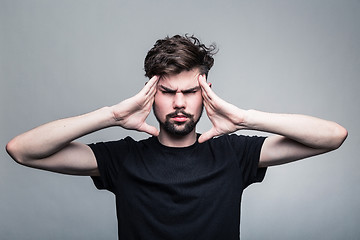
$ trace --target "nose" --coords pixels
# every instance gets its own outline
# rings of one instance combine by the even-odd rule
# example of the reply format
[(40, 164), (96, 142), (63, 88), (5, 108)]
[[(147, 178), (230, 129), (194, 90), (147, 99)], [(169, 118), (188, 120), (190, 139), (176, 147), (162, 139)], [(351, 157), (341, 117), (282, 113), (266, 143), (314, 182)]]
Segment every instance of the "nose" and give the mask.
[(178, 92), (174, 95), (173, 104), (174, 109), (185, 108), (186, 106), (186, 101), (183, 93), (179, 92)]

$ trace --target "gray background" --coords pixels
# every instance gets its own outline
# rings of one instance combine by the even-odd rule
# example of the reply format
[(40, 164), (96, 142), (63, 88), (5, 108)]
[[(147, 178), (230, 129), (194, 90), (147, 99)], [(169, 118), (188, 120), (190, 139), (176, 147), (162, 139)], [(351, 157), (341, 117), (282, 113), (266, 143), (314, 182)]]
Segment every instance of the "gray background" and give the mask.
[[(116, 239), (117, 230), (114, 197), (111, 193), (96, 190), (90, 178), (60, 175), (22, 167), (11, 160), (4, 150), (6, 143), (14, 136), (48, 121), (80, 114), (108, 105), (114, 104), (136, 93), (144, 85), (143, 60), (147, 51), (157, 39), (169, 35), (189, 33), (197, 36), (207, 44), (216, 42), (220, 50), (209, 78), (215, 92), (226, 100), (244, 109), (255, 109), (274, 112), (302, 113), (336, 121), (348, 128), (349, 137), (343, 146), (337, 151), (284, 166), (273, 167), (269, 170), (264, 182), (250, 187), (244, 192), (242, 210), (242, 239), (360, 239), (359, 138), (359, 128), (360, 24), (360, 0), (338, 0), (278, 1), (274, 0), (222, 1), (168, 1), (162, 0), (144, 1), (33, 1), (0, 0), (0, 7), (1, 110), (0, 129), (1, 156), (0, 167), (0, 239)], [(148, 135), (112, 127), (79, 139), (85, 143), (117, 139), (129, 135), (140, 140)], [(210, 127), (205, 114), (197, 130), (204, 131)], [(157, 124), (152, 115), (148, 122)], [(243, 134), (263, 134), (249, 132)]]

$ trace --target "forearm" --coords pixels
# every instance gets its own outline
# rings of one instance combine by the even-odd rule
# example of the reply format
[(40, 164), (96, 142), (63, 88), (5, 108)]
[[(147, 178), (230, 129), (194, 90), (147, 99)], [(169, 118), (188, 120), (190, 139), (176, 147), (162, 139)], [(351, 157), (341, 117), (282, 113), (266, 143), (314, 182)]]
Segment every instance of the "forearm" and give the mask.
[(269, 113), (252, 110), (249, 110), (245, 112), (244, 122), (241, 124), (242, 128), (268, 132), (284, 136), (312, 148), (327, 149), (335, 149), (339, 147), (345, 139), (347, 135), (347, 131), (337, 123), (313, 117), (295, 114), (283, 114)]
[(59, 120), (48, 123), (33, 129), (16, 137), (8, 143), (7, 150), (12, 157), (16, 159), (39, 159), (47, 157), (55, 153), (67, 145), (72, 141), (87, 134), (113, 125), (114, 120), (111, 109), (108, 106), (100, 109), (83, 115)]

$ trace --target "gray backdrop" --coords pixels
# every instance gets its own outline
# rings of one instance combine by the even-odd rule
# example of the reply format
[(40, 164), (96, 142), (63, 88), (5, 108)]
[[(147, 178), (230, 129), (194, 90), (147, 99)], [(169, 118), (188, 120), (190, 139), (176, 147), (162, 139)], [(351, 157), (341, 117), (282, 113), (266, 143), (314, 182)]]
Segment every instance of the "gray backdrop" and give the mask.
[[(287, 1), (265, 0), (229, 1), (191, 0), (175, 1), (158, 0), (148, 1), (71, 1), (0, 0), (1, 113), (0, 132), (1, 149), (0, 174), (0, 239), (116, 239), (117, 231), (114, 197), (110, 192), (96, 190), (90, 178), (60, 175), (22, 167), (11, 160), (5, 151), (5, 145), (14, 136), (48, 121), (80, 114), (108, 105), (112, 105), (136, 93), (144, 85), (143, 58), (156, 39), (169, 35), (189, 33), (197, 36), (207, 44), (216, 42), (220, 50), (209, 78), (215, 92), (226, 100), (244, 109), (255, 109), (274, 112), (302, 113), (336, 121), (348, 128), (349, 137), (340, 149), (331, 153), (283, 166), (270, 168), (264, 182), (250, 187), (244, 192), (242, 210), (242, 239), (360, 239), (359, 142), (359, 123), (360, 29), (360, 0), (329, 0)], [(79, 139), (85, 143), (117, 139), (129, 135), (140, 140), (148, 135), (113, 127)], [(197, 130), (204, 131), (210, 127), (205, 114)], [(148, 122), (157, 124), (152, 115)], [(258, 132), (242, 132), (246, 134), (263, 134)]]

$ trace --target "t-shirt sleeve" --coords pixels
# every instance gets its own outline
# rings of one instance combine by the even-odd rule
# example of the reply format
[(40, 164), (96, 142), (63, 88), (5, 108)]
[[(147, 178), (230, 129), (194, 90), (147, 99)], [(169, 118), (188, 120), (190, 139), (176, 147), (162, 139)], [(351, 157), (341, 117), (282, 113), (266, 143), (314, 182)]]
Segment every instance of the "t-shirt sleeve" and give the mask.
[(119, 173), (121, 170), (122, 162), (128, 151), (128, 147), (125, 140), (118, 140), (120, 141), (106, 142), (101, 142), (94, 144), (89, 144), (89, 146), (92, 150), (96, 158), (97, 163), (100, 176), (93, 176), (91, 177), (95, 185), (99, 189), (105, 189), (113, 192), (114, 188), (114, 183), (119, 175)]
[(240, 160), (239, 165), (241, 169), (243, 180), (244, 185), (244, 189), (251, 184), (256, 182), (260, 182), (264, 179), (266, 172), (267, 168), (259, 168), (259, 163), (262, 146), (266, 137), (253, 136), (231, 135), (231, 140), (236, 150)]

